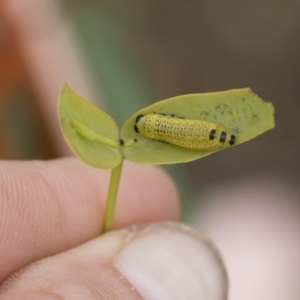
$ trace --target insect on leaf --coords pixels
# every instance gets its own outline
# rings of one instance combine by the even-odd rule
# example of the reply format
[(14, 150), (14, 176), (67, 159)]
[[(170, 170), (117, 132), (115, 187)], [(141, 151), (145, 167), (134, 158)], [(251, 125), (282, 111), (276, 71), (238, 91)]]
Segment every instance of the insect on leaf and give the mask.
[(158, 102), (137, 112), (123, 125), (120, 136), (124, 140), (137, 140), (132, 146), (125, 148), (123, 154), (126, 159), (139, 163), (152, 164), (168, 164), (191, 161), (208, 155), (220, 150), (240, 144), (249, 140), (274, 127), (274, 109), (272, 104), (263, 101), (248, 88), (211, 93), (183, 95)]
[(98, 168), (112, 168), (118, 165), (122, 159), (122, 155), (119, 148), (119, 130), (113, 119), (100, 109), (77, 95), (65, 84), (60, 96), (59, 107), (60, 122), (62, 131), (65, 138), (71, 148), (82, 160), (88, 164)]

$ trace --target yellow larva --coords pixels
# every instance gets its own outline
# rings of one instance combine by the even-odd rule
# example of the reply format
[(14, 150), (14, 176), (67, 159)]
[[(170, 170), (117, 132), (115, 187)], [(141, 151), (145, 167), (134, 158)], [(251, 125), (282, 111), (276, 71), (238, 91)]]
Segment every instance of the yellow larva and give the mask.
[(136, 119), (135, 125), (134, 127), (135, 131), (147, 138), (168, 143), (185, 148), (196, 150), (219, 150), (233, 145), (236, 139), (234, 135), (220, 126), (210, 122), (199, 120), (182, 119), (167, 115), (153, 114), (147, 115), (139, 115)]

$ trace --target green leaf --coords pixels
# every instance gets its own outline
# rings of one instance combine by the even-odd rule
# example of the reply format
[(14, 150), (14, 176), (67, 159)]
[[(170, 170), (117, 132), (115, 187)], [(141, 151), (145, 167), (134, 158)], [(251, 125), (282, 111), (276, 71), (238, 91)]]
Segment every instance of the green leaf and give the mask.
[(236, 138), (236, 145), (243, 143), (269, 130), (275, 126), (274, 119), (274, 109), (272, 104), (263, 101), (248, 88), (219, 92), (200, 94), (194, 94), (179, 96), (158, 102), (139, 111), (126, 121), (121, 130), (120, 138), (124, 140), (125, 144), (129, 141), (137, 140), (129, 147), (125, 147), (123, 153), (125, 158), (134, 162), (146, 164), (170, 164), (191, 161), (211, 154), (220, 150), (207, 151), (209, 150), (193, 150), (182, 147), (153, 140), (145, 137), (134, 130), (135, 121), (138, 115), (158, 114), (175, 115), (174, 117), (195, 120), (201, 120), (220, 125), (225, 129), (232, 132)]
[(98, 108), (77, 95), (66, 85), (63, 88), (60, 96), (59, 109), (61, 128), (64, 136), (69, 145), (72, 149), (82, 160), (88, 164), (98, 168), (112, 168), (120, 164), (122, 157), (119, 144), (119, 131), (117, 126), (113, 119), (104, 112)]

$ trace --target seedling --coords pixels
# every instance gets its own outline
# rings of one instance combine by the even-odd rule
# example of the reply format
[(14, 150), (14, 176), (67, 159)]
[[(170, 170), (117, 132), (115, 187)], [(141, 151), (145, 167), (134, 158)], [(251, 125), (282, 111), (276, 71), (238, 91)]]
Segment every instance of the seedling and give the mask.
[(73, 151), (86, 163), (97, 168), (112, 169), (105, 211), (103, 230), (106, 232), (112, 229), (118, 188), (120, 181), (123, 160), (126, 159), (136, 163), (145, 164), (172, 164), (192, 161), (206, 156), (221, 150), (241, 144), (275, 127), (273, 105), (262, 100), (248, 88), (201, 94), (192, 94), (179, 96), (160, 101), (137, 112), (125, 122), (120, 131), (113, 119), (100, 109), (80, 97), (66, 85), (62, 89), (59, 104), (59, 110), (61, 127), (64, 137)]

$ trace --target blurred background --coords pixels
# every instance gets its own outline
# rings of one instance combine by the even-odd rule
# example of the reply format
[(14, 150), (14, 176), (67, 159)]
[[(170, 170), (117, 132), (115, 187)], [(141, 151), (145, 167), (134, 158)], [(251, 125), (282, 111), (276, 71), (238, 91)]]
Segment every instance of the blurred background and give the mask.
[(230, 282), (230, 299), (283, 300), (300, 300), (300, 192), (299, 188), (300, 166), (300, 116), (300, 0), (253, 0), (249, 1), (231, 0), (192, 0), (188, 1), (128, 0), (0, 0), (0, 159), (47, 159), (72, 155), (60, 133), (57, 112), (57, 99), (62, 86), (65, 81), (80, 95), (98, 105), (114, 118), (119, 126), (136, 111), (154, 102), (181, 94), (220, 91), (235, 88), (249, 87), (262, 98), (274, 104), (276, 113), (276, 128), (250, 142), (191, 163), (165, 167), (177, 183), (182, 197), (184, 220), (210, 236), (219, 248), (227, 266)]

